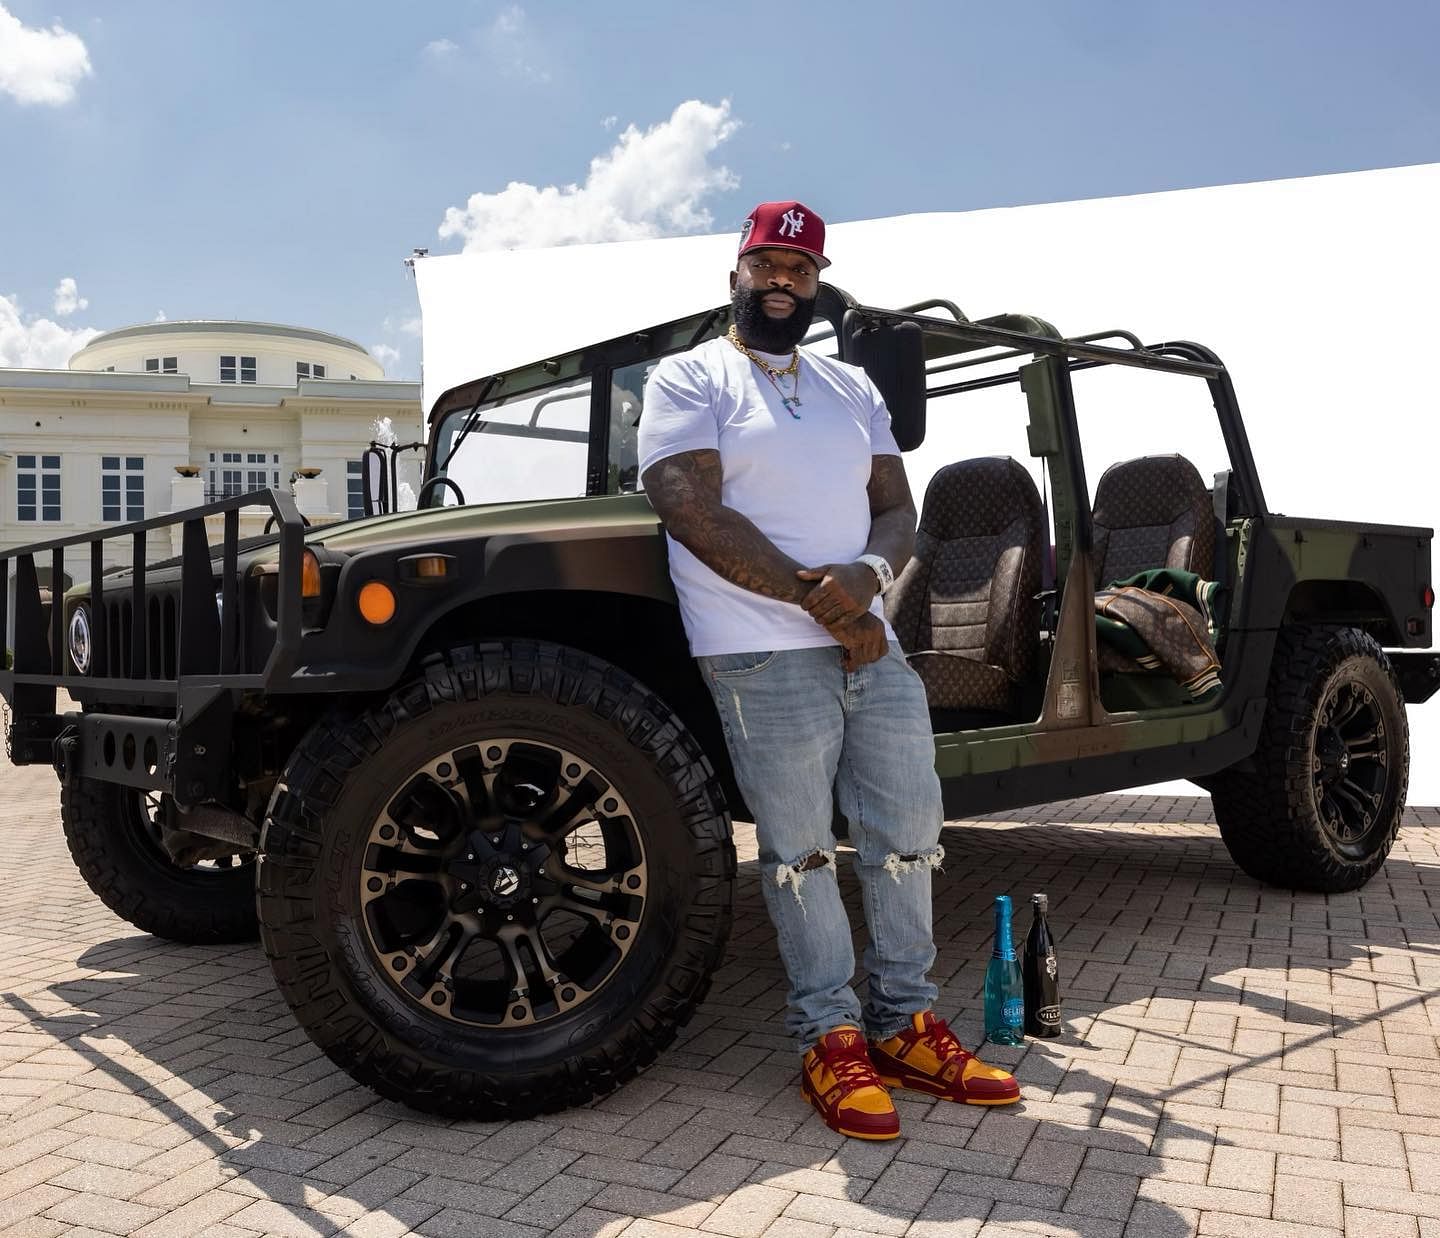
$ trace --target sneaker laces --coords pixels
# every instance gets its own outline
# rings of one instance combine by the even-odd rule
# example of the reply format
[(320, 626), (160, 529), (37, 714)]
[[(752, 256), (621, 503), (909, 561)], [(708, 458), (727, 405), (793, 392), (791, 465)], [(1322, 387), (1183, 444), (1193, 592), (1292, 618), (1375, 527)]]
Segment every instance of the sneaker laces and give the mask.
[(934, 1016), (932, 1026), (920, 1037), (934, 1050), (941, 1061), (947, 1061), (957, 1057), (962, 1061), (972, 1056), (957, 1039), (945, 1020)]
[(850, 1048), (826, 1048), (821, 1050), (820, 1056), (839, 1082), (856, 1088), (870, 1086), (882, 1086), (862, 1041)]

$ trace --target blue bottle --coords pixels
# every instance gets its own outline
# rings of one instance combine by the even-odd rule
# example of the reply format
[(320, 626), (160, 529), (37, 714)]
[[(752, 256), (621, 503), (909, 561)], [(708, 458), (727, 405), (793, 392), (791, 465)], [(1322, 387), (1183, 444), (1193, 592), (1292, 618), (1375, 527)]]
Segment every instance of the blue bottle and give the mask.
[(1021, 967), (1017, 959), (1013, 941), (1011, 900), (1008, 895), (999, 895), (995, 901), (995, 943), (986, 973), (984, 1006), (986, 1039), (992, 1043), (1004, 1045), (1019, 1045), (1024, 1043), (1024, 993)]

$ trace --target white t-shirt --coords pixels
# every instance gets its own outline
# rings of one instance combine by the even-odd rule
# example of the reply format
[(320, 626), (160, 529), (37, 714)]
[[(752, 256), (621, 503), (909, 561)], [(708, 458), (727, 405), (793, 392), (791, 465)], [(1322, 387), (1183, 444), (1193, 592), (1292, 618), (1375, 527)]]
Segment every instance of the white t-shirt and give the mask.
[[(749, 518), (780, 550), (806, 567), (852, 562), (866, 550), (871, 522), (867, 488), (874, 455), (900, 455), (882, 397), (862, 369), (801, 349), (796, 418), (766, 375), (723, 337), (661, 360), (646, 385), (638, 433), (640, 474), (664, 457), (701, 449), (719, 450), (723, 470), (722, 503)], [(761, 595), (728, 582), (667, 534), (671, 571), (693, 657), (837, 645), (833, 637), (798, 605)], [(758, 353), (780, 368), (791, 358)], [(878, 594), (870, 610), (885, 620)], [(791, 378), (777, 379), (788, 396)], [(887, 622), (887, 638), (896, 639)]]

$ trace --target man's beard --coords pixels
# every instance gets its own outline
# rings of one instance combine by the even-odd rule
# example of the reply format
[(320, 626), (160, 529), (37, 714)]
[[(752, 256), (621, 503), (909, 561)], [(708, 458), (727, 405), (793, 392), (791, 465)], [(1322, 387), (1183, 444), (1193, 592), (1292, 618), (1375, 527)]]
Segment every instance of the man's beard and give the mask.
[(817, 298), (804, 299), (788, 292), (796, 306), (790, 315), (782, 319), (770, 318), (761, 304), (764, 297), (778, 294), (775, 289), (749, 289), (737, 286), (732, 294), (732, 311), (735, 324), (743, 341), (752, 348), (769, 353), (787, 353), (796, 347), (810, 329)]

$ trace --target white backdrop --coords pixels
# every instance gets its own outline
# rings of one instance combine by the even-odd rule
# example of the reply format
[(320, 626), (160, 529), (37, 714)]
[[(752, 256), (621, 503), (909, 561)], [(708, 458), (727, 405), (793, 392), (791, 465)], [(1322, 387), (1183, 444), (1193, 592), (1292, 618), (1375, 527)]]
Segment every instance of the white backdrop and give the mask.
[[(1183, 337), (1213, 346), (1232, 373), (1270, 509), (1291, 514), (1434, 526), (1440, 507), (1436, 478), (1437, 392), (1427, 368), (1440, 340), (1440, 169), (1437, 165), (966, 213), (913, 215), (831, 226), (827, 278), (865, 303), (893, 306), (939, 295), (954, 300), (972, 319), (1012, 310), (1039, 315), (1070, 335), (1123, 326), (1149, 342)], [(424, 406), (458, 383), (725, 302), (737, 237), (728, 235), (422, 258), (415, 267), (423, 320)], [(1193, 380), (1104, 371), (1075, 379), (1091, 485), (1109, 462), (1159, 450), (1182, 450), (1207, 477), (1226, 462), (1202, 386)], [(917, 498), (935, 469), (953, 459), (1002, 451), (1026, 461), (1018, 394), (1010, 388), (932, 408), (927, 442), (906, 461)], [(1412, 708), (1411, 804), (1440, 805), (1440, 706)]]

